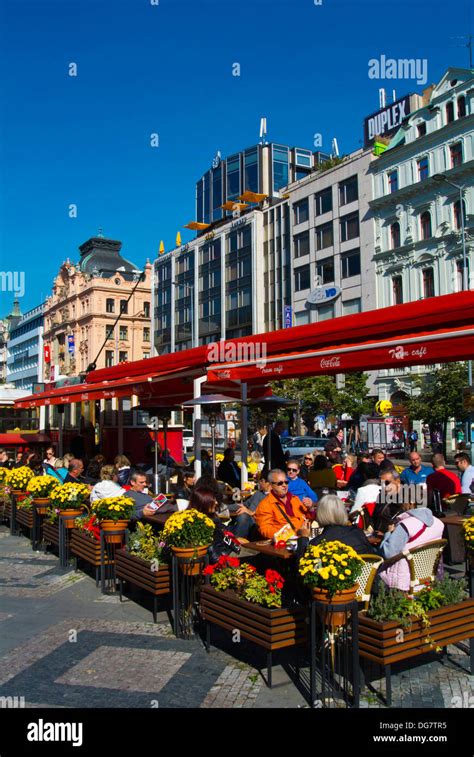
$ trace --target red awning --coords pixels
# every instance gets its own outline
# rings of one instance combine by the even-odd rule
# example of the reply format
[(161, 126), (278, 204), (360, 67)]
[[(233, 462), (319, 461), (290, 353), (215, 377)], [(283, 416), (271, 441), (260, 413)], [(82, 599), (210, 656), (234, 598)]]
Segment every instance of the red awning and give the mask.
[(10, 445), (18, 446), (19, 445), (27, 446), (30, 444), (48, 444), (52, 441), (47, 435), (40, 433), (25, 434), (12, 432), (10, 433), (0, 434), (0, 445), (7, 447)]
[(474, 355), (474, 326), (414, 334), (406, 334), (401, 338), (381, 339), (355, 344), (342, 344), (296, 353), (288, 353), (257, 360), (217, 365), (208, 369), (208, 379), (214, 381), (240, 380), (245, 381), (263, 379), (267, 381), (285, 378), (295, 378), (307, 375), (335, 374), (356, 371), (448, 362), (469, 359)]

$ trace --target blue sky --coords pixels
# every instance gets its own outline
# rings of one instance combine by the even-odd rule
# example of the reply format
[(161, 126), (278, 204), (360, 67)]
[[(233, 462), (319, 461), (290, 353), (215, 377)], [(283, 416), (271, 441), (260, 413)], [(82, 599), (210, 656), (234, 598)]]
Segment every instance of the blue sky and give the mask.
[[(323, 0), (320, 6), (309, 0), (160, 0), (157, 6), (150, 0), (0, 0), (0, 271), (25, 271), (26, 282), (21, 304), (23, 312), (39, 304), (50, 291), (54, 275), (65, 258), (78, 259), (78, 246), (101, 228), (106, 236), (123, 241), (123, 255), (139, 265), (156, 256), (161, 238), (170, 250), (179, 229), (185, 242), (193, 234), (181, 227), (194, 217), (194, 182), (207, 170), (217, 149), (225, 155), (258, 142), (259, 117), (267, 116), (269, 140), (313, 149), (313, 134), (322, 133), (324, 151), (330, 151), (332, 137), (336, 136), (341, 154), (361, 147), (363, 118), (378, 108), (378, 89), (384, 82), (368, 79), (368, 60), (381, 57), (428, 59), (428, 83), (438, 81), (449, 65), (468, 67), (468, 53), (460, 36), (472, 32), (469, 0), (408, 0), (385, 4), (377, 0)], [(398, 96), (423, 89), (414, 81), (385, 81), (389, 93), (395, 86)], [(1, 292), (0, 316), (10, 309), (11, 294)], [(159, 134), (159, 148), (150, 147), (150, 134)], [(71, 203), (77, 204), (77, 218), (69, 218), (68, 210)], [(77, 77), (68, 76), (69, 63), (77, 63)], [(232, 76), (232, 65), (240, 63), (240, 77)]]

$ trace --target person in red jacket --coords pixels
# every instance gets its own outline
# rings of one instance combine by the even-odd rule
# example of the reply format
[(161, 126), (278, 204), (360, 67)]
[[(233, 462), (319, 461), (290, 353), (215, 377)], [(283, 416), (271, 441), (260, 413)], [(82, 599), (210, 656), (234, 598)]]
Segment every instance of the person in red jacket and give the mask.
[[(431, 502), (433, 497), (433, 491), (437, 490), (440, 494), (441, 500), (454, 494), (460, 494), (462, 490), (460, 480), (456, 474), (445, 467), (446, 463), (445, 459), (442, 454), (437, 453), (432, 456), (431, 460), (434, 470), (434, 472), (427, 476), (426, 481), (428, 497), (428, 501)], [(443, 505), (444, 510), (448, 507)]]

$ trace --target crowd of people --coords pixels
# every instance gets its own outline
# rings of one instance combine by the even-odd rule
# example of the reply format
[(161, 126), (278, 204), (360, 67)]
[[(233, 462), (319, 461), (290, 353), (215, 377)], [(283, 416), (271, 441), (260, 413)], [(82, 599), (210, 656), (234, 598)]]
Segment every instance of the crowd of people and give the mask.
[[(197, 480), (193, 468), (175, 464), (168, 452), (159, 456), (169, 473), (168, 500), (160, 502), (161, 512), (176, 511), (178, 501), (209, 515), (217, 526), (210, 554), (211, 560), (217, 560), (220, 555), (239, 551), (241, 542), (262, 538), (277, 542), (279, 534), (290, 531), (297, 541), (297, 555), (301, 555), (308, 543), (317, 544), (323, 540), (338, 540), (351, 546), (360, 554), (378, 553), (387, 560), (401, 553), (407, 545), (417, 546), (442, 536), (444, 523), (437, 517), (446, 506), (446, 498), (460, 494), (474, 494), (474, 469), (466, 452), (456, 453), (455, 460), (459, 475), (447, 468), (443, 454), (436, 452), (431, 459), (431, 467), (423, 463), (416, 449), (409, 454), (409, 466), (402, 470), (397, 468), (380, 448), (357, 455), (347, 454), (343, 457), (340, 439), (334, 436), (325, 443), (324, 452), (306, 453), (302, 461), (284, 454), (280, 441), (281, 425), (277, 424), (262, 441), (264, 459), (256, 476), (256, 489), (248, 499), (241, 490), (241, 470), (235, 459), (234, 449), (228, 447), (213, 479), (210, 455), (203, 450), (201, 477)], [(9, 468), (27, 465), (37, 474), (50, 474), (60, 483), (79, 482), (89, 485), (91, 501), (125, 494), (136, 502), (133, 519), (154, 516), (158, 492), (152, 492), (152, 467), (134, 466), (127, 456), (119, 454), (110, 462), (100, 453), (87, 462), (68, 453), (58, 458), (54, 446), (49, 446), (43, 456), (35, 452), (19, 454), (14, 461), (0, 448), (0, 466)], [(404, 567), (396, 562), (381, 571), (380, 578), (390, 586), (407, 589), (408, 575)], [(412, 496), (413, 491), (423, 494), (421, 503)]]

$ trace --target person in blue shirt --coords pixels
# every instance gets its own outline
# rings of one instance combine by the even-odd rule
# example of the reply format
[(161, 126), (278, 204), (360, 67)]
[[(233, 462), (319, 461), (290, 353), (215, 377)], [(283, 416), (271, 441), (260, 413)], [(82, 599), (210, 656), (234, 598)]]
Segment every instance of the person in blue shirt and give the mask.
[(461, 488), (463, 494), (474, 494), (474, 467), (471, 463), (469, 455), (465, 452), (460, 452), (455, 455), (455, 463), (461, 475)]
[(316, 494), (300, 476), (301, 467), (299, 461), (293, 458), (290, 458), (287, 463), (286, 468), (288, 479), (288, 491), (291, 495), (296, 496), (308, 507), (312, 507), (318, 499)]
[(401, 474), (400, 477), (402, 484), (406, 485), (415, 484), (425, 484), (427, 476), (433, 473), (433, 468), (421, 464), (421, 458), (418, 452), (413, 451), (409, 455), (410, 466), (405, 469)]

